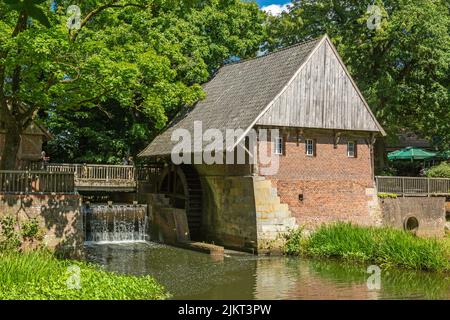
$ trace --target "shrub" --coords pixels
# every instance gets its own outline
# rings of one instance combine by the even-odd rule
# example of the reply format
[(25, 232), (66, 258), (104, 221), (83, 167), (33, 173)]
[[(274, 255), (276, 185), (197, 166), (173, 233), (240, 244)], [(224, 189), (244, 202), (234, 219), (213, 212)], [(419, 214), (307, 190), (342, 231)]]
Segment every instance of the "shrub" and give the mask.
[(390, 198), (394, 198), (394, 199), (398, 197), (398, 195), (397, 194), (389, 193), (378, 193), (378, 197), (382, 199)]
[(444, 162), (442, 162), (442, 163), (429, 169), (426, 171), (426, 175), (427, 177), (438, 178), (450, 178), (450, 163)]
[(19, 224), (17, 220), (14, 216), (8, 216), (0, 217), (0, 251), (4, 251), (19, 250), (25, 248), (31, 248), (27, 245), (30, 243), (40, 245), (38, 241), (43, 240), (43, 230), (39, 227), (39, 223), (36, 218), (32, 218), (23, 222), (21, 226)]
[[(92, 299), (163, 299), (169, 297), (163, 288), (151, 276), (138, 276), (122, 275), (105, 271), (99, 267), (85, 262), (65, 260), (60, 260), (45, 251), (21, 252), (6, 252), (0, 253), (0, 300), (7, 299), (73, 299), (77, 300)], [(74, 270), (79, 270), (80, 285), (78, 289), (67, 285), (73, 275), (70, 267)]]
[(450, 270), (446, 251), (443, 244), (433, 239), (418, 238), (407, 232), (390, 228), (362, 227), (354, 226), (345, 222), (322, 226), (306, 239), (300, 239), (295, 235), (288, 238), (285, 248), (285, 253), (292, 254), (292, 248), (300, 247), (295, 252), (312, 257), (325, 258), (338, 258), (353, 261), (374, 263), (386, 268), (395, 266), (410, 269), (436, 271)]
[(302, 254), (302, 247), (304, 238), (303, 237), (303, 228), (298, 228), (290, 231), (285, 237), (286, 243), (285, 241), (284, 249), (285, 253), (291, 255), (298, 255)]
[(21, 234), (24, 239), (31, 240), (41, 240), (42, 238), (42, 231), (39, 226), (38, 220), (36, 218), (32, 218), (32, 219), (26, 221), (22, 224), (21, 229)]
[(381, 176), (394, 176), (398, 175), (397, 169), (396, 169), (392, 167), (386, 167), (381, 170), (378, 170), (376, 174), (376, 175)]
[(0, 219), (0, 250), (16, 250), (20, 247), (21, 243), (20, 235), (16, 231), (17, 222), (15, 218), (11, 216), (6, 216)]

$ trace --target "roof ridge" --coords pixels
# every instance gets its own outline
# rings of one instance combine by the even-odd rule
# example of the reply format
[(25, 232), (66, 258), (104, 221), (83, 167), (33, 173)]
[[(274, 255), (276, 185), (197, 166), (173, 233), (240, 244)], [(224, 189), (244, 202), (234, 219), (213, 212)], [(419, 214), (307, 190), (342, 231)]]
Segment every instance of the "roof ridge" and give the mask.
[(295, 47), (301, 46), (316, 41), (322, 40), (326, 35), (325, 34), (320, 37), (319, 37), (301, 42), (287, 46), (287, 47), (280, 48), (276, 50), (262, 55), (249, 58), (236, 61), (225, 64), (221, 67), (221, 68), (237, 64), (243, 63), (257, 59), (263, 58), (268, 56), (274, 54), (291, 49)]

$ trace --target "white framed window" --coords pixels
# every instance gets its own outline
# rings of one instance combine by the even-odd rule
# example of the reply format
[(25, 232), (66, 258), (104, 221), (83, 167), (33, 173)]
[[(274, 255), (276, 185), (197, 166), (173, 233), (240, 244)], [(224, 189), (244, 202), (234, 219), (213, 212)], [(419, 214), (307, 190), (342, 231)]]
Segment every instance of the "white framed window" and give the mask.
[(274, 154), (281, 155), (283, 154), (283, 138), (279, 137), (277, 138), (275, 138), (274, 145)]
[(315, 152), (314, 140), (312, 139), (306, 139), (305, 141), (305, 145), (306, 155), (309, 156), (314, 156)]
[(355, 158), (356, 156), (356, 142), (354, 141), (348, 141), (347, 144), (347, 156), (351, 158)]

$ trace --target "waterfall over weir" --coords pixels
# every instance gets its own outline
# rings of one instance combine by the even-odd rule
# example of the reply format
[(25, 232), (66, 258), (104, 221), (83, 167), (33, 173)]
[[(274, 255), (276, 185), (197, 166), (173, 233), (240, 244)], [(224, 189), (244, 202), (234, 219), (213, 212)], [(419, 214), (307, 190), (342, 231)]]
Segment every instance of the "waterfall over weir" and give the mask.
[(102, 204), (91, 204), (83, 206), (84, 227), (85, 235), (85, 241), (92, 242), (110, 242), (143, 241), (148, 240), (147, 229), (147, 205), (123, 204), (114, 204), (110, 205)]

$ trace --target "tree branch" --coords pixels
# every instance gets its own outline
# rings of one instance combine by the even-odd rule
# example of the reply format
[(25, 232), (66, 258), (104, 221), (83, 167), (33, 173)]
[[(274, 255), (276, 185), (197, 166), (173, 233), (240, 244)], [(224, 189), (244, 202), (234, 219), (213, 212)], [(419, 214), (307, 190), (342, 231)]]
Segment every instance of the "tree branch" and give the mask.
[(34, 119), (34, 115), (37, 111), (39, 109), (39, 105), (30, 102), (24, 101), (25, 103), (28, 107), (28, 109), (23, 112), (20, 113), (17, 117), (18, 122), (22, 125), (22, 129), (24, 130), (30, 125), (32, 120)]
[(97, 8), (88, 13), (85, 18), (81, 21), (79, 29), (74, 31), (71, 35), (71, 41), (75, 41), (79, 33), (82, 29), (93, 17), (107, 9), (112, 8), (116, 8), (135, 7), (143, 9), (147, 7), (142, 5), (131, 3), (120, 5), (116, 3), (120, 1), (121, 0), (112, 0), (110, 3), (100, 6)]
[(24, 10), (20, 12), (19, 15), (16, 25), (12, 34), (12, 36), (13, 38), (17, 36), (18, 34), (26, 29), (27, 25), (28, 15), (26, 11)]

